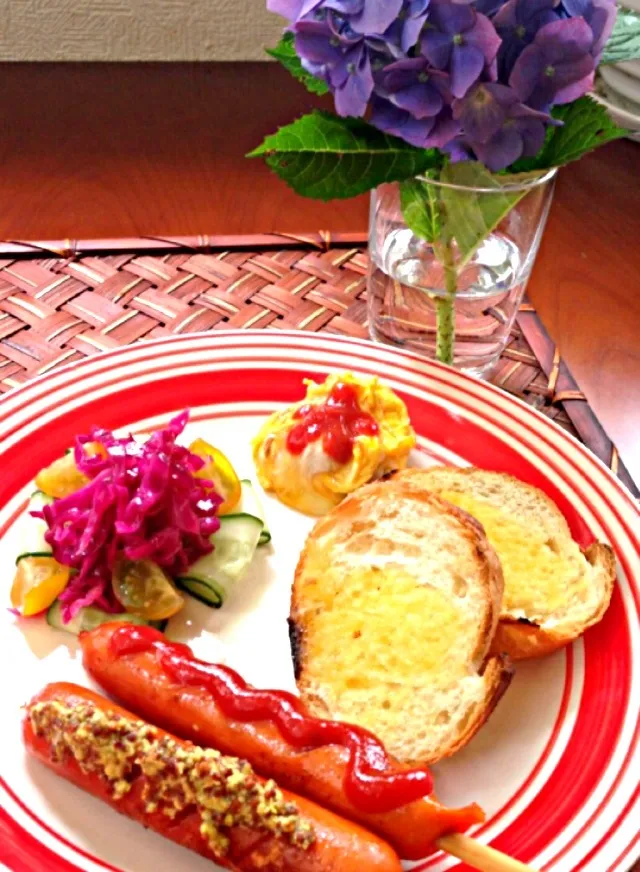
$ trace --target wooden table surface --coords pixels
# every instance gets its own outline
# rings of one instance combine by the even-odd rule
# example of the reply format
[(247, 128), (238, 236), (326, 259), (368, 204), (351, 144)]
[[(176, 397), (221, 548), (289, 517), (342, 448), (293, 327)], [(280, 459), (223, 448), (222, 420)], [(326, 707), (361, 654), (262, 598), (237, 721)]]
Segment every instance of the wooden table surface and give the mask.
[[(367, 197), (325, 204), (298, 197), (258, 162), (243, 157), (264, 135), (318, 103), (275, 64), (0, 65), (4, 96), (0, 102), (0, 239), (47, 239), (182, 234), (317, 230), (360, 231), (366, 228)], [(622, 140), (561, 171), (554, 204), (528, 291), (548, 329), (635, 478), (640, 478), (640, 145)]]

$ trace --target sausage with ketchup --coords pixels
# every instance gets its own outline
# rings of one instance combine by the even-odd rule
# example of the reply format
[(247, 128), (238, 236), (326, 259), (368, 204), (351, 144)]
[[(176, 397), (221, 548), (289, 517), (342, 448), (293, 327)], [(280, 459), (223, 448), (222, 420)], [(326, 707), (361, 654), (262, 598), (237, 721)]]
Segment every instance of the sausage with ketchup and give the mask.
[[(379, 780), (388, 779), (382, 787), (395, 788), (395, 807), (384, 806), (372, 790), (369, 802), (355, 801), (347, 789), (351, 763), (348, 749), (334, 742), (311, 745), (287, 740), (272, 717), (252, 716), (251, 702), (268, 702), (269, 693), (251, 689), (232, 671), (202, 663), (194, 658), (187, 646), (168, 643), (162, 634), (150, 628), (110, 622), (80, 636), (85, 667), (93, 678), (111, 695), (141, 715), (182, 737), (246, 759), (264, 776), (273, 777), (286, 788), (303, 795), (362, 825), (386, 839), (404, 859), (419, 859), (437, 850), (435, 842), (444, 833), (463, 831), (484, 818), (477, 804), (459, 809), (447, 809), (430, 796), (415, 799), (415, 787), (406, 768), (389, 761)], [(286, 694), (274, 694), (270, 711), (277, 710), (279, 703), (293, 707)], [(360, 779), (361, 794), (366, 797), (366, 788), (375, 786), (376, 778), (369, 775)], [(233, 701), (233, 689), (239, 687), (235, 716), (229, 716)], [(212, 692), (219, 678), (224, 695), (217, 699)], [(402, 789), (414, 795), (403, 802)], [(252, 711), (261, 712), (258, 703)]]
[(280, 790), (273, 781), (261, 780), (245, 761), (177, 739), (157, 727), (141, 722), (135, 716), (93, 692), (72, 684), (50, 684), (27, 705), (22, 735), (28, 751), (66, 779), (107, 803), (114, 809), (179, 844), (193, 850), (224, 867), (244, 872), (402, 872), (400, 861), (389, 845), (359, 827), (304, 799)]

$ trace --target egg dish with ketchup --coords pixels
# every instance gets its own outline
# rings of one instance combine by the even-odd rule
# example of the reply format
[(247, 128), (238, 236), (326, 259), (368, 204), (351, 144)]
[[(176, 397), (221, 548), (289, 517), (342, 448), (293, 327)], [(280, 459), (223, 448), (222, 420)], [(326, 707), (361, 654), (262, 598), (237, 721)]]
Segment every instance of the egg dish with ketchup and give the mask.
[(253, 441), (253, 456), (259, 480), (265, 490), (272, 491), (286, 505), (310, 515), (323, 515), (360, 486), (392, 470), (404, 468), (416, 438), (404, 402), (376, 377), (362, 377), (347, 373), (330, 374), (322, 385), (305, 379), (307, 390), (304, 400), (270, 415)]

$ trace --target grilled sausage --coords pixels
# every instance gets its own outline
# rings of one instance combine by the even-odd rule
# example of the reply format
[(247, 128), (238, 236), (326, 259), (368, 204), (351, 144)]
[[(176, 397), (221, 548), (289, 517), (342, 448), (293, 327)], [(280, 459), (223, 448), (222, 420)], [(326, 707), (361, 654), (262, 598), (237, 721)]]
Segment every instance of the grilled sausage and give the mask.
[(311, 802), (280, 790), (274, 783), (257, 777), (247, 762), (186, 742), (142, 721), (101, 696), (71, 683), (50, 684), (27, 705), (23, 733), (27, 750), (67, 780), (106, 802), (109, 806), (180, 845), (193, 850), (224, 867), (241, 872), (374, 872), (401, 872), (401, 863), (391, 847), (374, 835)]
[(354, 806), (345, 793), (344, 782), (347, 753), (344, 748), (333, 745), (303, 751), (292, 748), (271, 721), (241, 721), (227, 718), (208, 691), (195, 687), (185, 687), (173, 681), (162, 668), (153, 650), (121, 655), (115, 654), (110, 641), (123, 625), (110, 622), (80, 636), (86, 669), (105, 691), (139, 714), (182, 737), (247, 759), (256, 770), (266, 777), (273, 777), (286, 788), (307, 797), (360, 824), (387, 840), (404, 859), (418, 860), (437, 850), (435, 840), (447, 832), (460, 832), (483, 820), (483, 814), (477, 804), (455, 810), (444, 807), (432, 798), (424, 798), (385, 813), (368, 813)]

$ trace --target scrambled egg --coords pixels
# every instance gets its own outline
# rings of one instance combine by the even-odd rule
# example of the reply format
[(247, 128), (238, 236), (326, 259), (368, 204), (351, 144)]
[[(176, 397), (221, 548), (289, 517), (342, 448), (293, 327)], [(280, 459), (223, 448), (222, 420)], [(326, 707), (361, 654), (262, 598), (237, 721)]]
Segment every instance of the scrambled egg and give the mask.
[[(359, 377), (349, 373), (331, 374), (322, 385), (306, 379), (307, 392), (304, 400), (274, 414), (268, 418), (253, 441), (253, 456), (260, 484), (268, 491), (273, 491), (282, 502), (306, 514), (319, 516), (329, 511), (342, 500), (345, 495), (386, 472), (406, 466), (407, 458), (416, 441), (405, 403), (376, 378)], [(322, 437), (310, 442), (300, 454), (291, 454), (287, 446), (288, 433), (300, 422), (294, 415), (302, 405), (325, 403), (334, 387), (340, 383), (350, 385), (355, 389), (360, 410), (370, 415), (378, 424), (378, 433), (374, 435), (359, 434), (354, 437), (352, 457), (345, 463), (338, 463), (323, 450)]]

